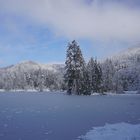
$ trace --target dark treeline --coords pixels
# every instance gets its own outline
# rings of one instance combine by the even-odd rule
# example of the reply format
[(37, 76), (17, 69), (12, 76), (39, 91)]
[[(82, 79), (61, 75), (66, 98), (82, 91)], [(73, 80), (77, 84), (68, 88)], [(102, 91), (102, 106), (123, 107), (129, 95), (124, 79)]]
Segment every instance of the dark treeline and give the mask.
[(40, 69), (34, 69), (26, 71), (22, 70), (23, 69), (19, 70), (20, 69), (13, 71), (11, 71), (7, 70), (3, 72), (0, 72), (1, 73), (0, 76), (0, 89), (10, 90), (14, 89), (15, 90), (21, 89), (19, 90), (36, 90), (40, 91), (47, 90), (59, 90), (63, 89), (63, 81), (64, 81), (62, 77), (63, 74), (61, 73), (53, 72), (48, 70)]
[(20, 89), (24, 90), (33, 89), (40, 91), (49, 90), (67, 90), (67, 94), (88, 95), (96, 92), (100, 93), (109, 92), (114, 92), (121, 93), (125, 90), (140, 90), (140, 55), (129, 57), (125, 63), (121, 63), (116, 60), (107, 59), (100, 64), (98, 60), (91, 57), (88, 62), (85, 61), (80, 48), (76, 41), (72, 41), (72, 42), (68, 44), (67, 48), (65, 65), (57, 66), (57, 70), (54, 71), (45, 69), (39, 65), (39, 66), (35, 63), (29, 63), (27, 68), (22, 64), (18, 66), (2, 69), (0, 69), (0, 89), (10, 90), (14, 89), (16, 90)]
[(139, 57), (134, 58), (134, 65), (130, 67), (122, 65), (117, 64), (117, 62), (112, 62), (112, 60), (110, 59), (106, 59), (103, 63), (99, 63), (96, 59), (92, 58), (91, 57), (88, 63), (85, 62), (81, 51), (76, 41), (72, 41), (72, 43), (69, 43), (68, 46), (66, 58), (66, 65), (65, 69), (66, 71), (65, 76), (65, 80), (68, 94), (80, 94), (89, 95), (96, 92), (101, 93), (101, 94), (105, 92), (112, 92), (123, 93), (124, 90), (139, 90), (140, 86), (140, 67), (136, 67), (138, 65), (140, 66), (140, 62)]
[(92, 93), (93, 92), (102, 92), (102, 72), (100, 64), (99, 64), (96, 59), (95, 61), (92, 57), (89, 61), (88, 64), (86, 64), (79, 46), (78, 46), (76, 41), (73, 41), (72, 43), (68, 45), (66, 61), (66, 67), (65, 80), (67, 84), (67, 90), (69, 94), (81, 94), (88, 95)]

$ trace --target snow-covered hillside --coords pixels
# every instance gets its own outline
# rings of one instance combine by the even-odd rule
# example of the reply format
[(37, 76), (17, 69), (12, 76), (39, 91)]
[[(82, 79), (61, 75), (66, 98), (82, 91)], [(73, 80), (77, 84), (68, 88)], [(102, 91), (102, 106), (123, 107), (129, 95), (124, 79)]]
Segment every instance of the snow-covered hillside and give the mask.
[[(134, 47), (129, 48), (123, 51), (116, 55), (111, 58), (114, 62), (120, 64), (118, 65), (127, 66), (131, 66), (135, 64), (135, 63), (139, 63), (140, 65), (140, 44)], [(139, 66), (138, 64), (137, 66)]]
[(27, 61), (14, 65), (4, 68), (1, 68), (0, 71), (0, 89), (4, 89), (8, 90), (15, 89), (21, 89), (25, 90), (30, 89), (36, 89), (41, 91), (44, 89), (54, 89), (56, 90), (61, 89), (61, 85), (63, 82), (64, 65), (62, 64), (42, 64), (31, 61)]
[(93, 130), (90, 131), (84, 136), (79, 137), (83, 140), (140, 140), (140, 124), (132, 125), (134, 124), (124, 123), (119, 123), (115, 124), (106, 124), (105, 126), (101, 127), (94, 127)]
[[(59, 71), (60, 70), (64, 69), (64, 64), (43, 64), (32, 61), (25, 61), (18, 63), (19, 64), (9, 66), (4, 68), (0, 68), (0, 71), (6, 71), (4, 70), (13, 71), (17, 71), (19, 70), (24, 71), (37, 70), (41, 69), (44, 70), (49, 70), (55, 72)], [(127, 49), (122, 52), (121, 52), (116, 55), (111, 57), (111, 59), (113, 62), (118, 64), (119, 65), (134, 65), (134, 62), (139, 62), (140, 64), (140, 45), (135, 46), (137, 47), (132, 47)], [(137, 66), (139, 66), (138, 64)]]
[[(65, 65), (63, 64), (43, 64), (31, 61), (26, 61), (13, 65), (3, 68), (0, 68), (0, 89), (37, 89), (39, 88), (41, 90), (46, 88), (59, 90), (61, 89), (65, 89), (66, 85), (64, 79), (64, 69)], [(110, 91), (117, 91), (121, 92), (125, 90), (140, 90), (140, 44), (139, 46), (130, 48), (116, 55), (109, 60), (109, 59), (105, 61), (101, 64), (102, 75), (102, 83), (103, 91), (107, 92)]]
[(119, 56), (121, 57), (119, 58), (125, 58), (123, 59), (130, 57), (134, 57), (132, 56), (140, 54), (140, 45), (138, 45), (134, 47), (131, 47), (125, 50), (118, 55)]
[(138, 46), (127, 49), (121, 52), (114, 56), (110, 57), (110, 59), (106, 59), (103, 63), (102, 61), (102, 71), (103, 75), (102, 77), (103, 81), (103, 85), (105, 85), (106, 91), (111, 90), (117, 91), (121, 92), (125, 90), (139, 90), (140, 88), (140, 45), (138, 45)]
[(43, 64), (31, 61), (23, 61), (25, 62), (21, 62), (15, 65), (14, 65), (4, 68), (0, 69), (3, 70), (4, 72), (4, 70), (12, 72), (21, 71), (27, 72), (31, 70), (40, 70), (38, 69), (44, 70), (48, 70), (54, 72), (56, 72), (64, 68), (64, 64)]

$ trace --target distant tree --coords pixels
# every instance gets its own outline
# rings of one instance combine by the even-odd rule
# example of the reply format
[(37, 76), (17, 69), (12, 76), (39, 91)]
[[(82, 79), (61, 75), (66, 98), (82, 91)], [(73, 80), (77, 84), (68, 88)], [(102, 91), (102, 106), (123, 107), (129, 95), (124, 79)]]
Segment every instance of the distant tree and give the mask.
[(13, 86), (13, 82), (12, 79), (11, 74), (6, 72), (5, 74), (4, 81), (5, 82), (4, 87), (5, 90), (11, 90)]
[(139, 78), (138, 85), (138, 92), (136, 93), (140, 94), (140, 71), (139, 73), (138, 80)]
[(81, 83), (82, 87), (81, 88), (81, 93), (85, 95), (91, 95), (90, 83), (90, 79), (89, 74), (87, 68), (88, 67), (84, 67), (83, 71), (83, 75), (81, 81), (82, 85)]
[(93, 58), (91, 58), (88, 63), (87, 66), (87, 68), (89, 80), (90, 85), (89, 83), (89, 88), (91, 92), (95, 92), (95, 77), (96, 79), (95, 70), (95, 63)]
[(102, 92), (102, 71), (101, 67), (99, 63), (98, 64), (96, 59), (95, 62), (95, 91), (98, 92)]
[(113, 78), (114, 82), (113, 80), (114, 85), (113, 90), (117, 93), (123, 93), (123, 83), (122, 76), (123, 76), (121, 72), (122, 71), (117, 71), (114, 76)]
[(42, 92), (44, 88), (45, 78), (43, 71), (40, 69), (39, 68), (38, 75), (38, 88), (40, 92)]
[(73, 43), (70, 43), (69, 42), (66, 56), (66, 60), (65, 65), (66, 63), (65, 69), (66, 71), (65, 76), (65, 80), (67, 84), (67, 90), (68, 94), (82, 94), (82, 84), (81, 80), (82, 80), (84, 75), (83, 74), (84, 64), (85, 66), (84, 58), (83, 58), (81, 50), (76, 41), (75, 40), (71, 42)]
[(101, 87), (102, 89), (101, 85), (102, 81), (102, 71), (100, 66), (97, 62), (97, 60), (95, 60), (92, 58), (91, 58), (88, 63), (87, 66), (87, 68), (89, 80), (90, 85), (89, 83), (89, 88), (91, 92), (101, 92)]
[(102, 84), (103, 84), (104, 91), (112, 91), (113, 89), (113, 79), (115, 72), (115, 68), (111, 60), (112, 59), (106, 59), (106, 60), (102, 65), (102, 73), (103, 77), (102, 75), (103, 80)]

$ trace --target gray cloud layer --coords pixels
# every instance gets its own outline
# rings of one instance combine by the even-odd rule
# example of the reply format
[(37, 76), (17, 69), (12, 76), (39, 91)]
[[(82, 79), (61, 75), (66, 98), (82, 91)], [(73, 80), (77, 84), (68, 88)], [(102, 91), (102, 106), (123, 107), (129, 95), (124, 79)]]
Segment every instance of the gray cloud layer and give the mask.
[(95, 0), (92, 2), (87, 3), (87, 0), (11, 0), (0, 0), (0, 12), (4, 14), (4, 12), (10, 13), (26, 17), (34, 22), (44, 26), (45, 25), (50, 27), (55, 33), (59, 35), (63, 35), (69, 38), (83, 38), (101, 40), (103, 41), (113, 39), (117, 40), (130, 41), (140, 41), (140, 9), (138, 8), (133, 9), (128, 6), (122, 5), (116, 2), (116, 3), (109, 2), (105, 4), (100, 4), (101, 0)]

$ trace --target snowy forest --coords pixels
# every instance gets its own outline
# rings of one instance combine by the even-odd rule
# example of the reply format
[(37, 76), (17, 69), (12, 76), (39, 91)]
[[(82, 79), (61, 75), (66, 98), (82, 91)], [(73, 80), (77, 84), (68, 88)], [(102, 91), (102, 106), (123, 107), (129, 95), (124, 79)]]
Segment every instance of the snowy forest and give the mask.
[(140, 48), (136, 47), (118, 56), (112, 57), (101, 62), (93, 57), (90, 58), (88, 62), (86, 62), (83, 56), (82, 52), (78, 44), (75, 40), (68, 44), (67, 48), (65, 66), (64, 64), (50, 65), (51, 66), (46, 65), (42, 65), (31, 61), (25, 62), (15, 65), (4, 68), (0, 68), (0, 89), (9, 90), (35, 90), (40, 91), (51, 90), (49, 91), (57, 90), (66, 91), (70, 94), (85, 95), (89, 95), (93, 93), (97, 93), (97, 92), (102, 94), (106, 92), (123, 93), (123, 91), (140, 90)]

